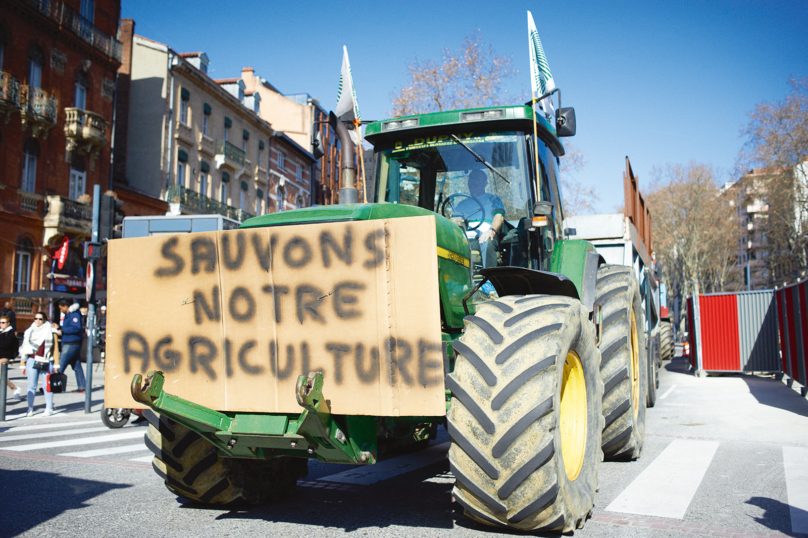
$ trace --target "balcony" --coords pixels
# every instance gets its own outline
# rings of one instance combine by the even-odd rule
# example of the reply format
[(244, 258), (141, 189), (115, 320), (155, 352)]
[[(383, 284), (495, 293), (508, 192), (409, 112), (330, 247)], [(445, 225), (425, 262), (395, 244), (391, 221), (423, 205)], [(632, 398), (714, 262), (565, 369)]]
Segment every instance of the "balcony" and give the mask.
[(193, 144), (193, 134), (191, 126), (187, 125), (180, 121), (178, 121), (174, 136), (178, 139), (189, 145)]
[(746, 211), (751, 214), (756, 213), (764, 212), (768, 211), (768, 205), (762, 202), (758, 201), (753, 204), (746, 206)]
[(21, 118), (23, 130), (30, 126), (33, 137), (39, 137), (46, 139), (50, 129), (56, 125), (58, 106), (58, 100), (50, 94), (40, 88), (36, 88), (25, 85), (21, 85), (20, 98)]
[(266, 169), (259, 166), (256, 170), (255, 179), (260, 182), (266, 183), (268, 180), (268, 172)]
[(243, 169), (245, 165), (245, 152), (233, 145), (223, 140), (218, 140), (216, 144), (215, 157), (216, 168), (221, 169), (223, 165), (230, 168), (234, 171)]
[(120, 63), (122, 59), (123, 44), (102, 31), (69, 6), (57, 0), (28, 0), (29, 4), (35, 9), (50, 19), (54, 21), (61, 27), (70, 31), (89, 44), (109, 57)]
[(47, 245), (51, 238), (69, 233), (87, 237), (91, 235), (92, 215), (92, 206), (76, 202), (60, 196), (47, 196), (48, 208), (44, 219), (44, 234), (43, 243)]
[(20, 109), (20, 85), (18, 80), (11, 74), (5, 71), (0, 70), (0, 118), (4, 124), (8, 124), (11, 114)]
[(108, 143), (106, 132), (107, 121), (100, 115), (77, 108), (65, 108), (65, 124), (64, 129), (66, 137), (66, 160), (69, 161), (73, 152), (88, 156), (90, 169), (94, 171), (96, 160), (101, 151)]
[(200, 134), (200, 139), (198, 147), (198, 151), (207, 155), (211, 157), (215, 157), (216, 146), (216, 142), (211, 138), (203, 134)]
[(47, 206), (46, 196), (41, 195), (21, 190), (17, 191), (20, 196), (20, 209), (31, 212), (40, 213), (41, 209)]
[(255, 216), (217, 201), (186, 188), (178, 185), (171, 185), (167, 191), (167, 201), (170, 203), (178, 203), (189, 211), (196, 213), (207, 214), (218, 214), (237, 221), (242, 222)]

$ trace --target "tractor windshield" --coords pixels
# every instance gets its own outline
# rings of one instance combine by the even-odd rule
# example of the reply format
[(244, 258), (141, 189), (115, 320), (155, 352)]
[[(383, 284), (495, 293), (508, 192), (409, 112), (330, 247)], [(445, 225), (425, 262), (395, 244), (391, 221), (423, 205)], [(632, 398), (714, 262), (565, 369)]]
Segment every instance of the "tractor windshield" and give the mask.
[(483, 232), (496, 222), (498, 214), (510, 226), (500, 227), (498, 231), (505, 232), (505, 227), (517, 227), (520, 220), (528, 216), (530, 199), (524, 134), (517, 132), (496, 132), (492, 133), (457, 133), (456, 141), (452, 135), (416, 137), (401, 141), (377, 153), (379, 162), (376, 180), (376, 191), (380, 202), (399, 203), (423, 207), (450, 217), (465, 219), (468, 229), (474, 228)]

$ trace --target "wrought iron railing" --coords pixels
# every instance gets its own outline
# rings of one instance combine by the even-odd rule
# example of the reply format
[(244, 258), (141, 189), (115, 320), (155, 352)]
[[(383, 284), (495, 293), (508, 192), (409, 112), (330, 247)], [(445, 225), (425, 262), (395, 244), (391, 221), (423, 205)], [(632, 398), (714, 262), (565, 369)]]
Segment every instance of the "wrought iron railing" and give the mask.
[(179, 203), (192, 211), (205, 214), (218, 214), (242, 222), (255, 216), (251, 214), (227, 205), (191, 190), (179, 185), (171, 185), (167, 191), (167, 202)]
[(234, 162), (243, 167), (245, 164), (245, 152), (232, 144), (223, 140), (218, 140), (216, 147), (216, 155), (223, 155), (226, 159)]
[(0, 101), (4, 101), (16, 107), (19, 107), (20, 91), (20, 85), (18, 80), (10, 73), (0, 70)]
[(120, 62), (122, 61), (123, 44), (102, 31), (91, 22), (83, 17), (71, 7), (58, 0), (28, 0), (31, 5), (41, 13), (53, 20), (63, 27), (68, 29), (85, 41), (108, 56)]

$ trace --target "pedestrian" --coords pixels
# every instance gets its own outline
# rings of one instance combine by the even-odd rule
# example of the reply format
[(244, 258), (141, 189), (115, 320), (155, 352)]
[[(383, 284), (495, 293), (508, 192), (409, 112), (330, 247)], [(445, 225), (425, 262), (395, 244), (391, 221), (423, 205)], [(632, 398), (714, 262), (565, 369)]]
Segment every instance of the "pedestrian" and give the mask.
[[(5, 315), (0, 316), (0, 364), (8, 364), (9, 361), (17, 357), (19, 347), (19, 343), (9, 317)], [(18, 399), (22, 399), (20, 390), (7, 376), (7, 387), (12, 390), (14, 398)]]
[(64, 315), (62, 326), (57, 330), (57, 334), (61, 335), (62, 347), (60, 357), (60, 365), (59, 372), (64, 373), (69, 365), (74, 369), (77, 385), (76, 393), (85, 393), (86, 380), (80, 360), (80, 353), (82, 346), (82, 342), (85, 330), (82, 323), (82, 316), (79, 310), (79, 303), (72, 304), (67, 300), (62, 300), (59, 304), (59, 309)]
[[(35, 314), (34, 323), (25, 332), (20, 354), (25, 360), (25, 368), (27, 372), (28, 386), (27, 392), (28, 408), (27, 417), (31, 417), (33, 413), (33, 408), (38, 382), (42, 373), (43, 385), (46, 381), (46, 374), (53, 371), (52, 357), (51, 353), (53, 346), (53, 328), (48, 321), (45, 313), (41, 311)], [(46, 403), (45, 417), (53, 415), (53, 394), (47, 386), (44, 391)], [(48, 368), (44, 371), (34, 367), (36, 361), (35, 357), (41, 348), (42, 356), (48, 361)]]
[(10, 321), (10, 325), (15, 333), (16, 335), (16, 313), (12, 310), (10, 301), (6, 301), (3, 309), (0, 313), (0, 316), (5, 316), (9, 317)]

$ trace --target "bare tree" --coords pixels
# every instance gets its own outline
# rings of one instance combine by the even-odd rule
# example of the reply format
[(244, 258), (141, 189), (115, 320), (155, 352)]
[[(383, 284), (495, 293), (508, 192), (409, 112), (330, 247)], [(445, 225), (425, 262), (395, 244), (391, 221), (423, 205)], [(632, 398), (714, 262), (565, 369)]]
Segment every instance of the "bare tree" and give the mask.
[(767, 217), (764, 225), (768, 254), (766, 260), (773, 279), (779, 281), (803, 278), (808, 262), (808, 169), (808, 76), (800, 79), (790, 78), (791, 93), (781, 101), (759, 104), (749, 115), (749, 123), (742, 128), (741, 132), (747, 139), (739, 158), (739, 165), (747, 169), (756, 166), (761, 168), (754, 171), (760, 178), (768, 209)]
[(596, 212), (595, 204), (600, 200), (600, 194), (592, 188), (587, 188), (574, 178), (573, 174), (582, 171), (586, 165), (586, 158), (582, 152), (568, 141), (564, 141), (564, 146), (566, 151), (564, 156), (561, 160), (560, 171), (560, 178), (565, 214), (569, 216), (592, 214)]
[(503, 81), (516, 75), (518, 71), (511, 66), (512, 58), (497, 55), (492, 46), (483, 44), (482, 34), (477, 30), (464, 39), (462, 46), (458, 50), (442, 49), (440, 60), (415, 60), (413, 65), (408, 66), (409, 76), (409, 84), (391, 96), (393, 107), (391, 115), (400, 116), (449, 110), (501, 105), (507, 92), (503, 87)]
[(662, 263), (664, 275), (671, 295), (688, 294), (697, 287), (702, 292), (722, 291), (733, 275), (742, 229), (735, 209), (727, 198), (720, 196), (713, 169), (707, 165), (692, 162), (686, 166), (674, 165), (652, 171), (653, 181), (648, 200), (654, 219), (654, 240), (657, 259)]

